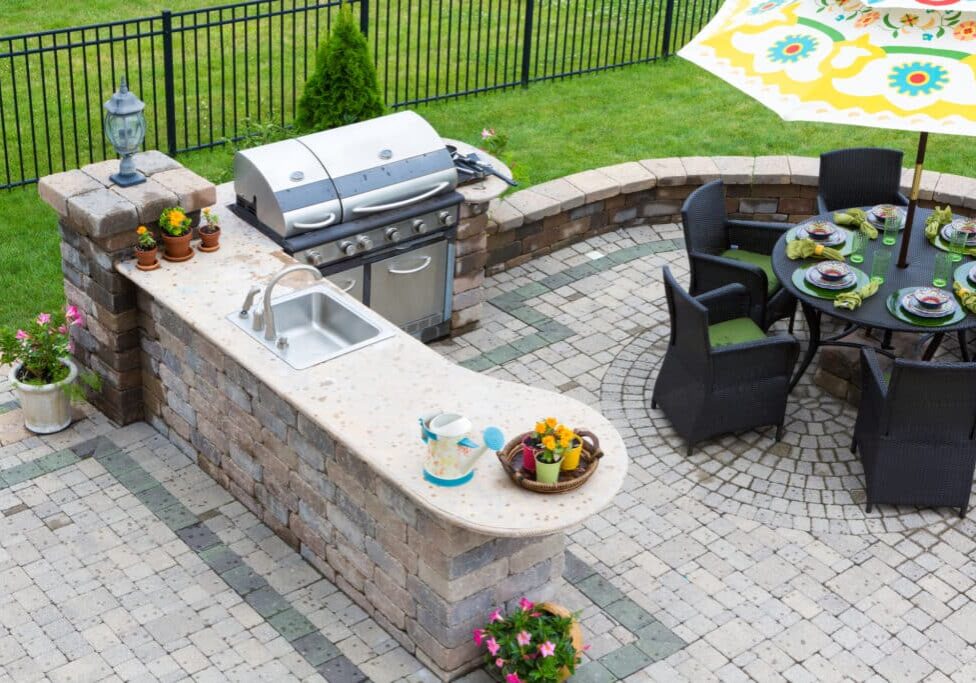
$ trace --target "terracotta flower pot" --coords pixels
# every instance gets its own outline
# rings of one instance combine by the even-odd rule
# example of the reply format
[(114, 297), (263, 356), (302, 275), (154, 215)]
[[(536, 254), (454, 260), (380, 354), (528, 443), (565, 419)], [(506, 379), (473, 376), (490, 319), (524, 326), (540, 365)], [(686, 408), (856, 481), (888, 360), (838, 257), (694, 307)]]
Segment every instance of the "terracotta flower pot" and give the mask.
[(152, 249), (146, 250), (138, 248), (134, 251), (137, 259), (137, 267), (142, 270), (150, 270), (155, 269), (158, 265), (157, 258), (158, 248), (154, 247)]
[[(582, 629), (578, 621), (574, 618), (569, 630), (569, 635), (577, 655), (578, 662), (584, 646)], [(548, 613), (558, 617), (573, 618), (571, 611), (560, 605), (553, 603), (544, 602), (535, 604), (535, 609), (539, 611)], [(567, 667), (563, 667), (559, 673), (560, 677), (559, 681), (566, 681), (570, 676), (570, 672)]]
[(16, 364), (10, 371), (9, 378), (17, 393), (22, 410), (25, 427), (32, 432), (42, 434), (49, 434), (61, 431), (71, 424), (71, 401), (62, 388), (74, 381), (78, 376), (77, 366), (68, 358), (63, 358), (59, 361), (69, 369), (69, 374), (63, 379), (52, 384), (38, 385), (23, 383), (18, 378), (23, 364)]
[(201, 240), (200, 250), (206, 252), (216, 251), (219, 247), (219, 241), (221, 232), (219, 227), (212, 232), (207, 232), (201, 229), (199, 232)]
[(161, 235), (165, 248), (165, 259), (173, 261), (182, 261), (192, 257), (193, 253), (190, 247), (190, 241), (193, 234), (189, 232), (184, 235), (176, 237), (165, 234)]

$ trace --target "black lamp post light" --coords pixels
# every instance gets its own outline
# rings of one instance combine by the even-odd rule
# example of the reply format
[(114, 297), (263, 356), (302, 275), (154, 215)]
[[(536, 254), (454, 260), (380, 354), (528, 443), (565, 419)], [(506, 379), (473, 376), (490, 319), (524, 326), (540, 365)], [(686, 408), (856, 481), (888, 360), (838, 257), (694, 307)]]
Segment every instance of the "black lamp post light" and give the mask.
[(146, 133), (146, 122), (144, 112), (145, 104), (128, 89), (126, 79), (123, 75), (119, 88), (104, 105), (106, 112), (104, 123), (105, 135), (121, 158), (120, 171), (110, 176), (111, 180), (119, 186), (126, 187), (145, 182), (146, 177), (136, 170), (132, 156), (140, 149)]

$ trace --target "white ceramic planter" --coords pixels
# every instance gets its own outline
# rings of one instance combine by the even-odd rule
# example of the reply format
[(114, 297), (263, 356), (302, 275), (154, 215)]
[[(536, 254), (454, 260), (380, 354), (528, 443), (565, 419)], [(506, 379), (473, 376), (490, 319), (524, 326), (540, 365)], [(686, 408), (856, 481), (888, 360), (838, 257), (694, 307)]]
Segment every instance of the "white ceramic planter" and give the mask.
[(70, 359), (65, 358), (60, 361), (69, 368), (68, 377), (56, 383), (41, 386), (21, 383), (17, 378), (21, 365), (13, 366), (9, 376), (10, 380), (16, 389), (23, 413), (25, 427), (32, 432), (43, 434), (55, 433), (68, 427), (71, 422), (71, 402), (63, 387), (75, 381), (78, 375), (77, 367)]

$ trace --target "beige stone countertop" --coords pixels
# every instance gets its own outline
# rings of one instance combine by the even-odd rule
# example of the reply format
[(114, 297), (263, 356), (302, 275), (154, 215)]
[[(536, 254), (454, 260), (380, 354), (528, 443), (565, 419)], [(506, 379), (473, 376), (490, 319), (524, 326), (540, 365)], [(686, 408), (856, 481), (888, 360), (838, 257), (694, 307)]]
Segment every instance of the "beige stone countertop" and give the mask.
[[(529, 386), (497, 379), (462, 368), (402, 331), (380, 342), (301, 371), (295, 370), (226, 319), (239, 308), (251, 284), (265, 285), (276, 272), (296, 262), (265, 236), (233, 215), (226, 207), (234, 199), (232, 183), (218, 187), (216, 212), (222, 220), (221, 250), (213, 253), (198, 253), (187, 263), (171, 263), (161, 259), (161, 268), (148, 272), (137, 271), (133, 260), (117, 264), (117, 270), (171, 310), (289, 402), (296, 409), (321, 426), (421, 506), (455, 525), (488, 535), (510, 537), (546, 535), (578, 524), (608, 505), (624, 483), (628, 459), (622, 438), (603, 416), (577, 400)], [(532, 428), (537, 419), (553, 415), (571, 427), (591, 429), (598, 437), (605, 454), (591, 480), (577, 491), (557, 495), (541, 495), (521, 489), (509, 480), (491, 451), (478, 460), (474, 479), (459, 487), (440, 487), (424, 481), (421, 468), (427, 451), (419, 436), (419, 414), (437, 409), (460, 413), (470, 418), (478, 430), (492, 424), (501, 428), (507, 439)], [(305, 286), (301, 275), (293, 275), (280, 285), (282, 295), (290, 291), (282, 285)], [(362, 305), (342, 294), (353, 308)]]

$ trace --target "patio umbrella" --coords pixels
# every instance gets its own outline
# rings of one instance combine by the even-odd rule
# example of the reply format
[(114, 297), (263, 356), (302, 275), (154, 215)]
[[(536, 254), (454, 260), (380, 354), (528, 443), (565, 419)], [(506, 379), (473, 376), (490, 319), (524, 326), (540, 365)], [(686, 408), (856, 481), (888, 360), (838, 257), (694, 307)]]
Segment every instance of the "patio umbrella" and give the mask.
[(897, 265), (905, 266), (929, 132), (976, 136), (976, 0), (747, 0), (728, 0), (711, 22), (678, 54), (732, 84), (788, 120), (840, 123), (920, 132), (906, 228)]

